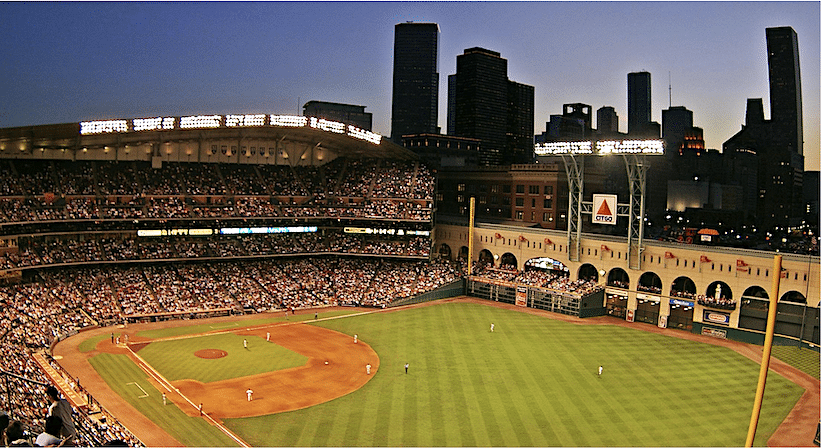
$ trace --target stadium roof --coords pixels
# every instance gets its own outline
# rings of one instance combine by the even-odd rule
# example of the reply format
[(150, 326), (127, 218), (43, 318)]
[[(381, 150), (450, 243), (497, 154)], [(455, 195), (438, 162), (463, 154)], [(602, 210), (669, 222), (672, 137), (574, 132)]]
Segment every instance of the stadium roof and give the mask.
[(159, 117), (140, 119), (104, 120), (74, 123), (29, 126), (0, 129), (0, 158), (17, 157), (19, 152), (32, 152), (36, 150), (90, 150), (106, 148), (174, 143), (186, 143), (262, 141), (274, 146), (282, 143), (312, 148), (321, 148), (341, 156), (410, 160), (419, 158), (415, 153), (382, 137), (381, 135), (346, 124), (312, 117), (258, 114), (254, 115), (207, 115), (184, 117)]

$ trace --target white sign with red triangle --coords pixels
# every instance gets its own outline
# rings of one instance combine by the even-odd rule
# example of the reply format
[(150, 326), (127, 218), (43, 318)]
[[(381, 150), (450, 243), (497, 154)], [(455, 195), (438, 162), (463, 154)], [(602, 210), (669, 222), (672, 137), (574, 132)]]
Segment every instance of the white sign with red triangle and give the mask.
[(617, 213), (617, 195), (593, 194), (593, 207), (592, 224), (599, 224), (616, 225)]

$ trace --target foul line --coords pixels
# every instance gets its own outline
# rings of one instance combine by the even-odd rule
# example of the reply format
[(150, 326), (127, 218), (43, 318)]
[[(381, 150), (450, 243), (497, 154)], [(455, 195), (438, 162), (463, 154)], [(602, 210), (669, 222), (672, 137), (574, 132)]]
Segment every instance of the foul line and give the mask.
[(145, 371), (150, 375), (161, 385), (168, 391), (173, 391), (186, 401), (193, 407), (199, 411), (210, 423), (218, 428), (241, 446), (245, 448), (251, 448), (251, 445), (248, 444), (206, 413), (202, 412), (201, 408), (184, 395), (176, 388), (172, 387), (170, 383), (157, 371), (134, 352), (130, 347), (126, 346), (128, 350), (139, 362), (144, 371)]
[(126, 385), (132, 385), (132, 384), (136, 386), (142, 391), (144, 395), (136, 398), (144, 398), (149, 397), (149, 395), (138, 383), (134, 382), (129, 382), (131, 383), (126, 383)]

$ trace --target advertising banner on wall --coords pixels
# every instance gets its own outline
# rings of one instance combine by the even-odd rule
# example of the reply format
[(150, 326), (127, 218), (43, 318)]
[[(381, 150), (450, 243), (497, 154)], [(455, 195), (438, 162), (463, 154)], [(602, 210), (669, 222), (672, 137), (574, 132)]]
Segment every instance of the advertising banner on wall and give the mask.
[(626, 321), (629, 322), (634, 322), (634, 310), (627, 310), (626, 317)]
[(730, 316), (729, 314), (708, 310), (703, 310), (703, 322), (728, 326), (730, 323)]
[(616, 225), (617, 211), (617, 195), (593, 194), (593, 207), (592, 224), (599, 224)]
[(527, 303), (527, 294), (528, 288), (525, 286), (517, 286), (515, 300), (515, 305), (519, 306), (526, 307)]

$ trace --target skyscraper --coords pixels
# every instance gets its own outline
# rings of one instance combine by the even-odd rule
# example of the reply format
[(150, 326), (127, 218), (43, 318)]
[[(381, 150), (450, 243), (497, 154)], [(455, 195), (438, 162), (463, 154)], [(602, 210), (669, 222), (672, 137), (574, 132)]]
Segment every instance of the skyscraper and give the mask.
[(507, 59), (501, 58), (500, 53), (476, 47), (465, 50), (462, 55), (457, 56), (457, 73), (448, 77), (448, 134), (460, 137), (476, 138), (481, 140), (479, 163), (483, 165), (493, 165), (531, 162), (533, 149), (534, 109), (535, 99), (533, 86), (512, 82), (507, 77)]
[(597, 133), (604, 136), (615, 135), (618, 131), (618, 116), (615, 110), (612, 106), (605, 106), (597, 109)]
[(651, 76), (649, 72), (632, 72), (628, 74), (628, 96), (627, 101), (628, 127), (627, 134), (633, 134), (645, 132), (647, 127), (651, 121)]
[(797, 33), (790, 27), (766, 28), (767, 51), (770, 91), (770, 121), (763, 118), (763, 105), (760, 99), (748, 99), (746, 125), (739, 132), (724, 143), (724, 153), (729, 157), (731, 165), (743, 160), (745, 168), (752, 165), (749, 155), (754, 157), (754, 169), (746, 169), (747, 173), (754, 172), (756, 177), (754, 191), (749, 191), (752, 187), (747, 180), (736, 178), (732, 181), (745, 186), (745, 200), (755, 200), (755, 213), (757, 221), (763, 228), (796, 226), (804, 215), (803, 190), (803, 176), (804, 170), (802, 108)]
[(409, 134), (438, 133), (438, 88), (439, 84), (438, 61), (438, 46), (439, 28), (437, 23), (418, 23), (408, 22), (395, 25), (394, 56), (391, 131), (391, 140), (401, 145), (401, 136)]
[(790, 27), (766, 28), (766, 34), (768, 58), (771, 119), (776, 138), (784, 139), (783, 143), (788, 146), (788, 151), (803, 155), (803, 133), (801, 84), (797, 33)]

